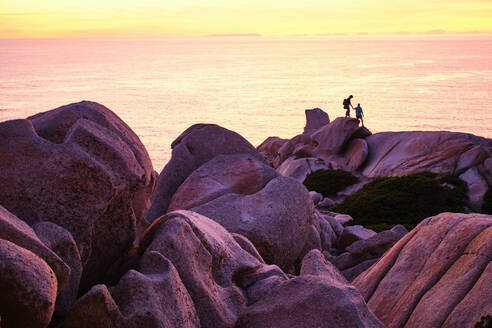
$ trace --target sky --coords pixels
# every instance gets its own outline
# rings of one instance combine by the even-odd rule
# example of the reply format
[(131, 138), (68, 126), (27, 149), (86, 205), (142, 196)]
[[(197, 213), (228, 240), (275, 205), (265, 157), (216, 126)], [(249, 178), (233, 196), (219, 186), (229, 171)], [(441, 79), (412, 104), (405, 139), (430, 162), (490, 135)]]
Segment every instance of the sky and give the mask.
[(492, 0), (302, 0), (119, 0), (0, 0), (0, 38), (101, 38), (110, 37), (119, 38), (190, 37), (230, 34), (259, 34), (263, 36), (314, 35), (323, 34), (396, 34), (461, 33), (492, 33)]

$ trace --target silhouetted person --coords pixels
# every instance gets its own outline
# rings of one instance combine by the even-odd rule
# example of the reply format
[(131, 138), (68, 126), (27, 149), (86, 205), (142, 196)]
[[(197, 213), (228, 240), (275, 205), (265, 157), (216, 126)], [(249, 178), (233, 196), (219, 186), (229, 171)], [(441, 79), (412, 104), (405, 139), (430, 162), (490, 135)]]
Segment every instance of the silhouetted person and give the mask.
[(345, 117), (350, 117), (350, 107), (354, 108), (351, 103), (351, 100), (353, 97), (351, 94), (348, 98), (343, 100), (343, 108), (347, 110), (346, 111)]
[(356, 114), (356, 118), (359, 120), (360, 119), (362, 123), (362, 126), (364, 126), (363, 119), (363, 111), (359, 103), (355, 109)]

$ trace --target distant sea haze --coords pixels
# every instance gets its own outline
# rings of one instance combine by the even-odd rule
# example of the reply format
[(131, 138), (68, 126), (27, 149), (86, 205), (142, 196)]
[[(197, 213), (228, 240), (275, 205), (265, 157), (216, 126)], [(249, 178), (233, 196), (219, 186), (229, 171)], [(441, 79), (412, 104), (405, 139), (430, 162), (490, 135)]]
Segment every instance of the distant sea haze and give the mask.
[(107, 106), (125, 121), (139, 136), (149, 152), (156, 170), (160, 171), (171, 156), (170, 143), (186, 128), (195, 123), (215, 123), (239, 133), (256, 146), (269, 136), (292, 137), (302, 132), (305, 121), (304, 109), (319, 107), (328, 113), (331, 119), (344, 115), (342, 100), (352, 93), (354, 107), (360, 102), (365, 114), (365, 124), (372, 132), (414, 130), (441, 130), (460, 131), (492, 138), (492, 38), (462, 39), (452, 38), (352, 39), (320, 37), (276, 38), (227, 36), (223, 37), (191, 39), (99, 40), (0, 40), (0, 121), (20, 118), (82, 100), (92, 100)]

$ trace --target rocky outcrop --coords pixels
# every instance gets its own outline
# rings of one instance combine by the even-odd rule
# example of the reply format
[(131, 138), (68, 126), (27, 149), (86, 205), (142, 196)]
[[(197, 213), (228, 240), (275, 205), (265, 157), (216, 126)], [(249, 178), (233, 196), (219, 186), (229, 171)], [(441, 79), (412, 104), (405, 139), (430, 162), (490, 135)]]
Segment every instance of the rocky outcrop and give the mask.
[(143, 216), (154, 184), (152, 165), (143, 145), (129, 127), (107, 108), (93, 102), (81, 102), (36, 115), (24, 120), (0, 122), (0, 185), (10, 188), (0, 188), (0, 202), (5, 208), (30, 225), (44, 221), (50, 221), (70, 232), (77, 244), (84, 267), (82, 283), (85, 287), (98, 280), (107, 268), (135, 239), (138, 231), (146, 225)]
[(47, 327), (51, 319), (54, 310), (57, 291), (57, 280), (54, 273), (48, 265), (39, 257), (30, 251), (18, 246), (11, 242), (0, 238), (0, 314), (2, 318), (2, 327), (9, 328), (21, 327), (32, 328), (40, 328)]
[(169, 209), (188, 209), (201, 214), (219, 223), (229, 231), (243, 235), (251, 241), (267, 263), (276, 264), (285, 269), (294, 263), (307, 241), (310, 227), (312, 223), (314, 207), (311, 199), (305, 187), (295, 180), (279, 176), (274, 170), (250, 155), (222, 155), (215, 158), (194, 171), (178, 189), (172, 198)]
[(492, 305), (490, 279), (492, 252), (492, 216), (475, 214), (460, 214), (445, 213), (425, 219), (416, 228), (406, 235), (375, 264), (356, 278), (354, 283), (366, 300), (369, 307), (383, 323), (389, 327), (471, 327), (484, 315), (492, 312)]
[(280, 284), (276, 288), (263, 298), (250, 306), (242, 313), (237, 323), (236, 328), (253, 327), (259, 328), (274, 327), (280, 328), (287, 327), (324, 327), (328, 325), (334, 327), (384, 327), (379, 321), (368, 309), (360, 294), (354, 287), (336, 279), (327, 278), (326, 276), (306, 275), (291, 279)]
[(277, 156), (280, 149), (287, 141), (288, 143), (288, 139), (284, 139), (277, 137), (268, 137), (267, 139), (260, 144), (257, 148), (258, 152), (259, 152), (264, 156), (267, 161), (267, 163), (273, 166), (273, 162), (276, 156)]
[(312, 139), (317, 145), (314, 150), (314, 153), (319, 157), (325, 157), (339, 153), (350, 138), (359, 128), (358, 124), (358, 120), (350, 118), (345, 118), (339, 117), (329, 124), (323, 127), (312, 134)]
[(324, 169), (331, 169), (330, 165), (320, 158), (301, 158), (289, 157), (275, 170), (282, 175), (293, 178), (302, 183), (306, 178), (310, 174), (316, 171)]
[(387, 132), (374, 134), (366, 139), (369, 147), (369, 155), (361, 174), (371, 178), (385, 176), (401, 176), (424, 171), (428, 171), (443, 175), (451, 174), (458, 175), (467, 182), (469, 189), (470, 206), (475, 210), (479, 211), (486, 191), (485, 187), (492, 177), (485, 167), (486, 160), (492, 156), (492, 140), (468, 134), (442, 131), (437, 132)]
[(306, 124), (304, 128), (303, 134), (311, 134), (320, 128), (330, 123), (330, 120), (328, 114), (321, 109), (319, 108), (316, 108), (312, 109), (306, 109), (305, 112), (306, 120)]
[(262, 266), (261, 262), (239, 246), (234, 239), (225, 229), (215, 222), (199, 214), (188, 211), (175, 211), (155, 221), (143, 237), (140, 247), (146, 253), (154, 251), (160, 253), (171, 261), (176, 268), (184, 284), (195, 304), (196, 310), (202, 327), (234, 327), (237, 317), (247, 305), (247, 300), (243, 292), (235, 282), (240, 280), (243, 274), (254, 271)]
[(218, 155), (225, 154), (248, 154), (256, 158), (261, 161), (264, 161), (263, 156), (245, 139), (238, 134), (234, 132), (213, 124), (196, 124), (184, 131), (171, 145), (172, 151), (172, 155), (171, 159), (159, 175), (155, 192), (153, 194), (151, 200), (151, 206), (146, 216), (151, 222), (168, 211), (168, 207), (175, 192), (191, 173), (197, 169), (202, 165)]
[(63, 325), (68, 328), (104, 328), (108, 327), (137, 328), (142, 327), (157, 328), (161, 327), (190, 328), (201, 327), (192, 299), (183, 284), (176, 269), (169, 260), (157, 252), (151, 251), (145, 253), (140, 261), (138, 270), (130, 270), (122, 277), (116, 286), (108, 288), (104, 285), (96, 285), (86, 294), (78, 300)]
[(372, 237), (376, 235), (375, 231), (365, 228), (360, 225), (351, 226), (345, 227), (343, 231), (338, 240), (338, 248), (344, 249), (348, 246), (355, 242), (360, 240), (364, 240)]

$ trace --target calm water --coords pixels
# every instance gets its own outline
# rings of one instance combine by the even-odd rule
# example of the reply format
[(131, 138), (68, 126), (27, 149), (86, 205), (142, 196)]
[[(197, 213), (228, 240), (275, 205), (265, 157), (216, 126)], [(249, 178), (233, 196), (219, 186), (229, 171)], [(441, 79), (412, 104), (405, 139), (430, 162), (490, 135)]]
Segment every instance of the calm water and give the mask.
[(463, 131), (492, 138), (492, 38), (483, 37), (474, 39), (423, 39), (417, 40), (305, 38), (243, 38), (233, 39), (211, 38), (175, 40), (0, 40), (0, 121), (23, 117), (83, 99), (100, 102), (114, 111), (131, 126), (147, 147), (156, 169), (160, 171), (170, 156), (170, 143), (188, 126), (200, 122), (215, 123), (238, 132), (256, 146), (268, 136), (291, 137), (301, 132), (305, 123), (304, 108), (322, 107), (333, 118), (343, 115), (342, 100), (351, 93), (355, 96), (353, 103), (361, 103), (366, 116), (366, 124), (373, 132), (407, 130), (442, 130)]

